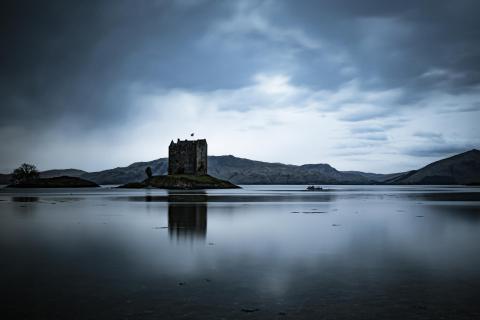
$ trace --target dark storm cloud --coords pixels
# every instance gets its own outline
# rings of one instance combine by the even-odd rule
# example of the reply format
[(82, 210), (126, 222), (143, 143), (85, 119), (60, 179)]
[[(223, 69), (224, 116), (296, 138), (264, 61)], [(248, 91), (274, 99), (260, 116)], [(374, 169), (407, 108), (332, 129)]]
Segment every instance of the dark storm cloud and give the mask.
[[(264, 136), (277, 139), (276, 127), (297, 125), (295, 118), (306, 123), (322, 114), (330, 119), (326, 140), (345, 139), (344, 134), (350, 133), (353, 144), (342, 148), (346, 155), (354, 149), (360, 154), (371, 154), (374, 146), (381, 153), (399, 141), (440, 142), (439, 138), (413, 135), (419, 129), (443, 132), (442, 143), (446, 140), (454, 146), (423, 151), (409, 150), (411, 156), (436, 155), (462, 146), (449, 138), (474, 142), (478, 135), (470, 128), (475, 125), (471, 113), (478, 117), (480, 77), (480, 21), (477, 17), (480, 7), (479, 1), (386, 1), (382, 0), (248, 1), (174, 0), (131, 1), (127, 0), (77, 1), (64, 0), (26, 1), (2, 1), (0, 19), (0, 135), (16, 142), (0, 148), (0, 169), (27, 159), (41, 159), (47, 167), (53, 158), (63, 157), (65, 147), (71, 148), (71, 159), (77, 159), (89, 150), (104, 150), (106, 145), (118, 153), (118, 162), (124, 154), (138, 152), (138, 139), (158, 141), (158, 136), (168, 140), (172, 134), (197, 125), (214, 130), (217, 122), (235, 117), (248, 128), (263, 128)], [(439, 126), (444, 125), (434, 115), (441, 115), (463, 123), (446, 134)], [(426, 110), (419, 121), (415, 123), (417, 110)], [(224, 135), (225, 142), (231, 140), (231, 130)], [(45, 145), (51, 149), (51, 156), (44, 151)], [(54, 139), (63, 147), (54, 148)], [(309, 112), (308, 118), (301, 117), (302, 112)], [(107, 158), (101, 166), (110, 166)], [(298, 117), (289, 115), (298, 111)], [(153, 130), (159, 130), (153, 139)]]
[[(39, 121), (62, 118), (74, 114), (77, 120), (95, 125), (99, 123), (108, 124), (125, 116), (131, 103), (128, 93), (132, 85), (139, 84), (153, 87), (172, 88), (179, 87), (203, 90), (243, 86), (258, 70), (266, 71), (281, 68), (292, 73), (292, 82), (320, 88), (335, 87), (352, 78), (360, 79), (363, 87), (388, 88), (397, 87), (408, 88), (402, 98), (409, 102), (433, 87), (458, 92), (469, 90), (480, 82), (480, 23), (477, 15), (480, 5), (475, 1), (412, 1), (392, 2), (367, 0), (363, 1), (285, 1), (279, 2), (247, 1), (244, 7), (251, 11), (257, 10), (280, 27), (294, 26), (305, 33), (291, 35), (288, 41), (279, 41), (278, 37), (267, 41), (268, 35), (253, 31), (245, 33), (240, 46), (233, 49), (223, 47), (221, 41), (203, 42), (217, 20), (230, 20), (239, 9), (235, 2), (182, 1), (2, 1), (0, 99), (3, 125), (24, 121)], [(348, 115), (346, 121), (365, 120), (365, 115)], [(278, 53), (291, 49), (291, 56), (285, 57)], [(301, 34), (307, 35), (311, 40), (302, 40)], [(307, 42), (318, 41), (319, 47)], [(340, 60), (332, 62), (332, 56)], [(293, 66), (286, 63), (294, 60)]]
[(128, 93), (131, 86), (137, 83), (158, 87), (201, 87), (206, 74), (199, 61), (209, 57), (199, 49), (194, 56), (186, 56), (192, 53), (195, 40), (208, 25), (210, 16), (218, 13), (215, 7), (192, 6), (172, 1), (12, 1), (2, 3), (0, 96), (2, 109), (1, 125), (6, 125), (20, 120), (32, 122), (56, 119), (71, 115), (78, 121), (93, 125), (110, 125), (123, 116), (130, 105)]
[[(465, 90), (480, 83), (480, 46), (478, 40), (480, 36), (480, 22), (477, 14), (480, 8), (478, 1), (385, 1), (367, 0), (365, 1), (328, 1), (290, 2), (290, 6), (295, 6), (295, 15), (289, 16), (295, 23), (302, 24), (307, 33), (318, 35), (345, 52), (358, 70), (359, 76), (367, 80), (363, 83), (375, 86), (408, 86), (414, 96), (417, 91), (438, 86), (448, 90)], [(314, 70), (310, 79), (315, 82)]]

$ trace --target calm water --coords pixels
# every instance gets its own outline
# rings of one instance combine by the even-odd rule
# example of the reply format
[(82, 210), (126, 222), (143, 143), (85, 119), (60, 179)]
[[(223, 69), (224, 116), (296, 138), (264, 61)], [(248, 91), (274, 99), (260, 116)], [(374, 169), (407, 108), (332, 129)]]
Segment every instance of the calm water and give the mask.
[(116, 190), (110, 188), (79, 190), (0, 190), (0, 286), (2, 318), (51, 319), (376, 319), (480, 319), (480, 188), (448, 187), (330, 186), (326, 192), (303, 192), (304, 186), (246, 186), (241, 190), (181, 192)]

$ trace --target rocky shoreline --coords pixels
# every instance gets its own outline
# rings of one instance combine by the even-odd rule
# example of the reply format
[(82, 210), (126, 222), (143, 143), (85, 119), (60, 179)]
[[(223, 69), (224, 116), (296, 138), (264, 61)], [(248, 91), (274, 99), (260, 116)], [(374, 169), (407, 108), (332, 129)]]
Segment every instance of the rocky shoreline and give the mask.
[(128, 183), (120, 186), (117, 188), (127, 188), (136, 189), (151, 188), (174, 189), (183, 189), (187, 190), (192, 189), (229, 189), (240, 188), (240, 187), (228, 181), (215, 178), (209, 175), (160, 175), (158, 176), (154, 176), (141, 182)]

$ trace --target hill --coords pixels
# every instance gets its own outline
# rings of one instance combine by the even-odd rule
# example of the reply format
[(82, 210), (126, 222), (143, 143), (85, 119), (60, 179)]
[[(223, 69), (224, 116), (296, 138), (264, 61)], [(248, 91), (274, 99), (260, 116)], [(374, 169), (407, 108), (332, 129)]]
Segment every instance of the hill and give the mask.
[(434, 184), (451, 184), (476, 185), (480, 184), (480, 151), (473, 148), (472, 150), (444, 159), (432, 163), (418, 170), (408, 172), (402, 175), (386, 181), (385, 182), (389, 184), (425, 184), (429, 185)]
[(75, 177), (79, 177), (87, 173), (87, 172), (82, 170), (76, 169), (55, 169), (53, 170), (49, 170), (40, 172), (40, 177), (43, 178), (50, 178), (64, 176)]
[[(294, 165), (258, 161), (235, 157), (231, 155), (223, 156), (208, 156), (208, 173), (215, 178), (230, 181), (235, 184), (480, 184), (480, 151), (474, 149), (430, 164), (420, 169), (402, 173), (384, 174), (368, 173), (356, 171), (340, 171), (327, 164), (316, 164)], [(69, 176), (76, 177), (96, 182), (98, 184), (124, 184), (132, 182), (142, 182), (146, 178), (145, 169), (150, 165), (154, 176), (166, 175), (168, 168), (168, 158), (162, 158), (147, 162), (137, 162), (125, 167), (121, 167), (95, 172), (86, 172), (75, 169), (53, 170), (41, 172), (41, 177)], [(8, 184), (10, 180), (10, 175), (0, 175), (0, 184)]]
[(344, 173), (348, 173), (356, 175), (359, 175), (369, 180), (369, 181), (380, 182), (384, 182), (395, 178), (401, 176), (405, 174), (405, 172), (386, 174), (382, 174), (365, 172), (357, 171), (343, 171)]
[(230, 181), (236, 184), (364, 184), (373, 183), (369, 179), (356, 174), (339, 171), (327, 164), (320, 164), (290, 165), (257, 161), (246, 159), (230, 156), (211, 156), (208, 160), (208, 172), (213, 176)]
[(80, 177), (101, 184), (123, 184), (133, 182), (142, 182), (146, 177), (145, 170), (149, 165), (152, 169), (153, 175), (163, 175), (167, 174), (168, 168), (168, 158), (161, 158), (159, 159), (147, 162), (137, 162), (125, 167), (119, 167), (102, 171), (86, 173)]
[[(358, 174), (339, 171), (327, 164), (310, 164), (298, 166), (249, 160), (228, 155), (229, 156), (208, 156), (208, 171), (211, 176), (237, 184), (367, 184), (375, 182)], [(126, 167), (120, 167), (113, 169), (103, 171), (87, 173), (81, 176), (82, 178), (93, 181), (100, 184), (123, 184), (135, 181), (139, 182), (145, 180), (145, 168), (151, 166), (154, 175), (166, 175), (168, 168), (168, 158), (161, 158), (148, 162), (140, 162), (134, 163)]]
[[(224, 180), (230, 181), (235, 184), (476, 184), (480, 183), (480, 151), (474, 149), (449, 158), (437, 161), (420, 169), (403, 173), (383, 174), (369, 173), (354, 171), (340, 171), (327, 164), (316, 164), (294, 165), (258, 161), (235, 157), (231, 155), (225, 156), (208, 156), (208, 173), (214, 177)], [(80, 177), (102, 184), (122, 184), (134, 181), (142, 182), (145, 178), (145, 170), (147, 166), (151, 167), (154, 175), (166, 175), (168, 167), (168, 158), (162, 158), (148, 162), (138, 162), (127, 166), (98, 172), (86, 173)]]

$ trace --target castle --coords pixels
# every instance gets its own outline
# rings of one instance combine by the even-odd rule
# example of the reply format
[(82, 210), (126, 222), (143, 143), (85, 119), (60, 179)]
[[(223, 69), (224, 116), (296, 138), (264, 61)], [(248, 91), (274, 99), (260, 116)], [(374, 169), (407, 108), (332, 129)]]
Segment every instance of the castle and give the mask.
[(176, 139), (178, 140), (175, 144), (172, 140), (169, 146), (168, 171), (168, 175), (182, 174), (193, 175), (207, 175), (207, 143), (205, 139), (195, 140), (193, 141)]

